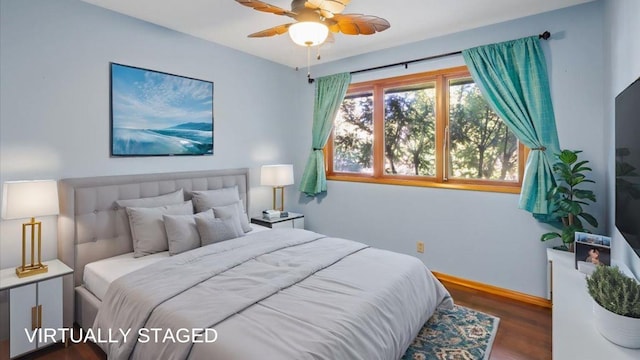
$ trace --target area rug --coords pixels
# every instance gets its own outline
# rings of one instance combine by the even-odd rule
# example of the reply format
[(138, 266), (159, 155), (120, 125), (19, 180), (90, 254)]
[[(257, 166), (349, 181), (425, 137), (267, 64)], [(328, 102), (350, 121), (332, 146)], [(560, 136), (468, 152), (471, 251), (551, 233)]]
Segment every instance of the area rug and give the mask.
[(499, 318), (461, 306), (455, 305), (452, 310), (438, 310), (423, 327), (418, 335), (402, 358), (404, 360), (473, 360), (489, 359), (492, 345), (498, 328)]

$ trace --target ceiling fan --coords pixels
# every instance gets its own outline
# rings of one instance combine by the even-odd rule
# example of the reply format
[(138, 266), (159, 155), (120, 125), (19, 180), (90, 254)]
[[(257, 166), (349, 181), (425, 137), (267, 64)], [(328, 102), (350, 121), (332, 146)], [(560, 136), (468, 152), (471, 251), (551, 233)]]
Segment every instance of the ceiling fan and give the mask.
[(284, 24), (248, 35), (253, 38), (268, 37), (288, 32), (294, 42), (300, 45), (309, 47), (322, 44), (326, 39), (329, 33), (342, 33), (348, 35), (369, 35), (389, 29), (390, 25), (388, 21), (377, 16), (358, 14), (342, 14), (346, 6), (352, 0), (292, 0), (291, 5), (291, 10), (286, 10), (258, 0), (236, 0), (239, 4), (264, 12), (287, 16), (297, 21), (295, 22)]

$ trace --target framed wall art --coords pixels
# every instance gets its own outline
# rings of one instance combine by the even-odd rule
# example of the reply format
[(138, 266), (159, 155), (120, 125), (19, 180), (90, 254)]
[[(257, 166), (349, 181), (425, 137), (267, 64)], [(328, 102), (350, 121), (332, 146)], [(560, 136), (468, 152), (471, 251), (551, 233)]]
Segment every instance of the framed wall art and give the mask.
[(111, 145), (110, 154), (114, 157), (141, 156), (213, 155), (214, 120), (213, 113), (213, 82), (207, 81), (114, 63), (110, 63)]

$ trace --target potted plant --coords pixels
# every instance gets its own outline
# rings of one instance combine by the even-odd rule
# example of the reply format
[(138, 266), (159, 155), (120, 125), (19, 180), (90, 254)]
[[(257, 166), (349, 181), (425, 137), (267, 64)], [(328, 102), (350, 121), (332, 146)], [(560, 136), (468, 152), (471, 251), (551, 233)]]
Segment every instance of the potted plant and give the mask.
[(593, 306), (595, 324), (600, 333), (611, 342), (624, 347), (633, 348), (640, 348), (640, 284), (633, 279), (623, 274), (617, 267), (597, 266), (596, 270), (587, 278), (587, 285), (588, 291), (594, 301)]
[(549, 232), (542, 235), (540, 241), (546, 241), (560, 237), (563, 243), (562, 249), (572, 251), (575, 232), (591, 232), (584, 228), (583, 221), (594, 227), (598, 227), (598, 222), (594, 216), (584, 211), (583, 207), (596, 202), (596, 197), (593, 191), (581, 188), (580, 185), (587, 183), (596, 183), (587, 177), (586, 173), (593, 170), (586, 165), (590, 162), (586, 160), (578, 161), (578, 155), (581, 151), (564, 150), (559, 154), (555, 154), (559, 161), (553, 165), (553, 169), (557, 184), (549, 190), (547, 197), (551, 204), (551, 215), (560, 220), (555, 225), (560, 231)]

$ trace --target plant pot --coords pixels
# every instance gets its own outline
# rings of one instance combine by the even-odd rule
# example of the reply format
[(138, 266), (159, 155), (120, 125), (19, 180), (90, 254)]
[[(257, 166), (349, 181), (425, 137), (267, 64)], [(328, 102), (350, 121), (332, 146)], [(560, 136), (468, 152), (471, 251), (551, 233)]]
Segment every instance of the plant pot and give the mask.
[(596, 327), (603, 337), (615, 344), (625, 347), (635, 349), (640, 348), (640, 319), (622, 316), (609, 311), (601, 306), (593, 299), (593, 306), (594, 320)]

